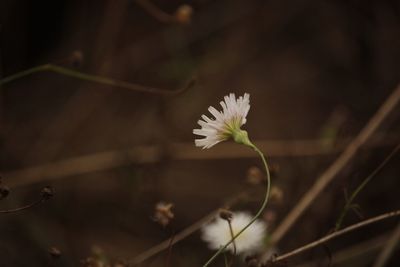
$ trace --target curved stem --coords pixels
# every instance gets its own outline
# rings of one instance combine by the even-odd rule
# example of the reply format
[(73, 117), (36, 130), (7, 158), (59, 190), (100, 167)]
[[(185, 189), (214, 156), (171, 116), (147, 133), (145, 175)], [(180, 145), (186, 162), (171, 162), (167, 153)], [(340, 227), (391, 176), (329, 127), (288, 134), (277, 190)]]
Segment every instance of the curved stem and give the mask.
[(193, 77), (181, 88), (172, 91), (170, 90), (165, 90), (141, 85), (113, 79), (107, 77), (95, 75), (88, 74), (71, 69), (51, 64), (45, 64), (23, 71), (17, 73), (0, 80), (0, 86), (2, 86), (9, 83), (29, 75), (40, 72), (48, 71), (60, 74), (66, 76), (71, 77), (82, 80), (111, 86), (130, 90), (148, 93), (168, 95), (172, 95), (180, 93), (193, 86), (195, 78)]
[(219, 255), (241, 234), (255, 221), (258, 219), (264, 210), (268, 202), (270, 191), (270, 185), (271, 183), (270, 178), (270, 174), (268, 165), (264, 155), (255, 145), (250, 142), (249, 144), (245, 144), (247, 145), (254, 149), (260, 156), (263, 162), (267, 176), (266, 174), (266, 192), (265, 197), (260, 208), (256, 214), (248, 224), (242, 229), (227, 243), (218, 250), (202, 267), (206, 267), (210, 265), (216, 258)]
[(42, 203), (45, 200), (42, 198), (32, 203), (28, 204), (24, 206), (13, 209), (5, 210), (0, 210), (0, 213), (13, 213), (21, 211), (32, 208), (33, 207)]

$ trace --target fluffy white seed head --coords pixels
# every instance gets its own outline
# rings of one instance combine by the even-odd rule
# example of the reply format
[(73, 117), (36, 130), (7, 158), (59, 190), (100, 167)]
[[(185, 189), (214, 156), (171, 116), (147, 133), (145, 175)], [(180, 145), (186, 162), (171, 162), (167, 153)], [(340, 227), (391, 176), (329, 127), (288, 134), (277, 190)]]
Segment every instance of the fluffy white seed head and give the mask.
[[(236, 251), (240, 254), (256, 252), (263, 246), (263, 242), (266, 232), (266, 223), (260, 220), (256, 220), (243, 232), (235, 239)], [(207, 242), (210, 249), (216, 250), (228, 243), (232, 238), (228, 222), (218, 217), (215, 221), (207, 225), (202, 228), (202, 239)], [(236, 234), (241, 230), (251, 221), (252, 217), (249, 213), (243, 212), (235, 212), (232, 217), (231, 224), (234, 236)], [(234, 247), (232, 243), (226, 248), (232, 252), (234, 251)]]

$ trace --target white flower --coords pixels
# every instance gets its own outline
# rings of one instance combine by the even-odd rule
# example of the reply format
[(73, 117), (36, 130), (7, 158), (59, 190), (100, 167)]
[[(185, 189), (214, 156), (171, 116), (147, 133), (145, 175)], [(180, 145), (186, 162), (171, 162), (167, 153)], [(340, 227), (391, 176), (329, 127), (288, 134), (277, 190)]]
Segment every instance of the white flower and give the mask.
[[(235, 239), (236, 251), (239, 253), (254, 252), (258, 250), (262, 247), (264, 238), (266, 233), (266, 224), (260, 220), (256, 220), (243, 232)], [(209, 248), (215, 250), (220, 248), (229, 242), (232, 238), (228, 222), (218, 217), (215, 221), (207, 225), (202, 228), (202, 239), (209, 243)], [(231, 223), (234, 236), (247, 225), (251, 221), (252, 217), (249, 213), (243, 212), (235, 212), (231, 221)], [(235, 250), (232, 242), (227, 248), (232, 252)]]
[[(223, 101), (219, 102), (223, 109), (221, 112), (211, 106), (207, 110), (213, 115), (215, 119), (211, 119), (205, 115), (202, 115), (202, 120), (197, 121), (201, 128), (202, 129), (194, 129), (193, 133), (197, 135), (203, 136), (206, 138), (200, 139), (195, 139), (195, 145), (199, 147), (210, 148), (216, 144), (227, 139), (232, 136), (233, 136), (241, 131), (240, 127), (246, 123), (246, 117), (250, 108), (249, 94), (245, 93), (244, 96), (240, 96), (237, 100), (234, 93), (228, 95), (230, 96), (225, 96)], [(235, 137), (235, 141), (237, 141)], [(247, 139), (247, 132), (246, 137)]]

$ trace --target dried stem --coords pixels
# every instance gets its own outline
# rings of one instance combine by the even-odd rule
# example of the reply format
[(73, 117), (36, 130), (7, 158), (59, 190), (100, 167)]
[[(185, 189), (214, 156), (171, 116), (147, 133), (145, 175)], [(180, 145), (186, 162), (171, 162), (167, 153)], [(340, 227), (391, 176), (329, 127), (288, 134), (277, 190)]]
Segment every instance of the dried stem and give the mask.
[[(205, 224), (209, 222), (216, 217), (219, 213), (221, 209), (216, 209), (210, 213), (194, 223), (175, 235), (174, 235), (173, 239), (170, 238), (154, 246), (142, 253), (138, 255), (133, 259), (129, 262), (133, 265), (137, 265), (155, 255), (166, 249), (189, 236), (195, 232), (199, 229)], [(225, 208), (228, 208), (236, 203), (240, 200), (247, 195), (245, 191), (241, 193), (237, 194), (231, 199), (227, 201), (224, 205)]]
[(400, 239), (400, 223), (399, 223), (391, 235), (391, 236), (382, 250), (375, 262), (373, 266), (374, 267), (384, 267), (395, 249)]
[(399, 143), (392, 151), (376, 169), (361, 183), (351, 195), (349, 199), (347, 201), (336, 223), (335, 227), (335, 231), (336, 231), (340, 228), (344, 218), (347, 213), (351, 207), (352, 204), (354, 200), (359, 193), (368, 183), (377, 173), (381, 170), (399, 150), (400, 149), (400, 145)]
[(285, 260), (293, 256), (297, 255), (306, 251), (310, 249), (325, 243), (330, 240), (342, 235), (358, 229), (367, 225), (400, 215), (400, 209), (395, 211), (390, 212), (368, 219), (360, 222), (347, 227), (326, 236), (320, 239), (301, 247), (283, 255), (276, 257), (273, 261), (275, 262)]
[(95, 75), (88, 74), (71, 69), (51, 64), (45, 64), (23, 71), (17, 73), (0, 80), (0, 87), (26, 76), (41, 72), (52, 72), (82, 80), (96, 83), (111, 86), (118, 88), (126, 89), (140, 92), (165, 95), (175, 95), (183, 92), (193, 86), (195, 82), (195, 78), (193, 77), (182, 87), (176, 90), (166, 90), (130, 83), (125, 81), (115, 80), (107, 77)]
[(170, 23), (175, 21), (175, 17), (167, 13), (151, 2), (147, 0), (136, 0), (136, 3), (142, 7), (145, 10), (153, 17), (157, 20), (163, 23)]
[[(228, 223), (231, 236), (231, 238), (234, 239), (234, 234), (231, 222), (231, 220), (227, 220), (227, 224)], [(233, 255), (235, 256), (237, 252), (236, 244), (237, 243), (233, 240), (232, 245), (233, 243)]]
[(398, 86), (382, 105), (355, 139), (350, 143), (346, 149), (330, 167), (319, 177), (311, 188), (304, 195), (273, 233), (271, 239), (271, 243), (274, 244), (280, 240), (310, 205), (314, 202), (316, 198), (336, 176), (343, 168), (347, 166), (349, 162), (353, 159), (360, 147), (364, 145), (377, 130), (383, 122), (396, 107), (400, 99), (400, 86)]
[(9, 213), (14, 213), (29, 209), (34, 207), (40, 204), (46, 200), (46, 198), (42, 196), (41, 198), (31, 203), (24, 206), (12, 209), (4, 210), (0, 210), (0, 213), (4, 214)]
[(266, 191), (264, 199), (261, 205), (261, 206), (256, 214), (250, 221), (247, 225), (242, 228), (239, 232), (234, 235), (232, 239), (219, 249), (202, 267), (206, 267), (214, 261), (217, 257), (219, 255), (240, 235), (258, 219), (261, 215), (265, 208), (267, 204), (269, 199), (271, 183), (270, 174), (269, 168), (266, 160), (264, 155), (261, 150), (260, 150), (253, 144), (248, 140), (246, 140), (250, 143), (248, 144), (247, 145), (254, 149), (259, 155), (261, 158), (265, 168), (266, 174)]

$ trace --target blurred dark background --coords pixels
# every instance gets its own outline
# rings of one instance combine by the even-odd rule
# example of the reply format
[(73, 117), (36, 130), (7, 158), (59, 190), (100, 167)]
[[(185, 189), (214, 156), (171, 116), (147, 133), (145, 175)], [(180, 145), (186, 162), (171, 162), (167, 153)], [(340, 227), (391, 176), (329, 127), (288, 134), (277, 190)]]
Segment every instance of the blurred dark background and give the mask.
[[(160, 20), (138, 1), (65, 1), (1, 0), (0, 5), (1, 26), (0, 76), (5, 77), (41, 64), (52, 63), (84, 72), (169, 91), (176, 90), (192, 77), (197, 77), (194, 85), (181, 93), (169, 96), (128, 90), (84, 81), (49, 72), (42, 72), (22, 78), (0, 88), (0, 160), (2, 183), (10, 187), (10, 195), (0, 202), (1, 209), (18, 207), (37, 199), (43, 186), (50, 185), (55, 189), (54, 198), (36, 207), (20, 213), (0, 214), (0, 266), (79, 266), (82, 260), (93, 255), (115, 261), (132, 258), (190, 225), (244, 190), (255, 190), (256, 198), (236, 204), (234, 209), (256, 211), (262, 198), (263, 188), (246, 184), (246, 175), (251, 167), (263, 167), (257, 155), (229, 142), (206, 151), (194, 147), (192, 129), (198, 127), (196, 122), (210, 105), (217, 106), (222, 97), (230, 92), (251, 94), (251, 108), (245, 128), (254, 142), (261, 144), (274, 169), (273, 184), (283, 193), (281, 198), (272, 200), (266, 215), (271, 231), (318, 177), (368, 121), (399, 82), (400, 58), (400, 1), (288, 1), (195, 0), (191, 1), (151, 0), (155, 7), (172, 17), (181, 5), (189, 5), (194, 11), (181, 22)], [(330, 231), (345, 202), (343, 190), (352, 191), (378, 166), (399, 141), (398, 108), (369, 143), (323, 193), (278, 245), (278, 251), (284, 252), (320, 237)], [(350, 234), (327, 244), (335, 266), (371, 266), (384, 243), (377, 244), (376, 238), (387, 236), (396, 225), (395, 219)], [(395, 156), (356, 199), (365, 218), (399, 208), (399, 156)], [(201, 266), (211, 253), (196, 233), (173, 247), (170, 266)], [(165, 229), (152, 219), (155, 204), (161, 201), (173, 202), (175, 218)], [(308, 261), (313, 266), (328, 266), (328, 257), (321, 247), (290, 261), (291, 267)], [(334, 262), (340, 253), (361, 243), (371, 245), (358, 254), (349, 252), (343, 261)], [(166, 251), (145, 262), (142, 266), (163, 266)], [(54, 246), (62, 252), (61, 259), (53, 260), (47, 251)], [(344, 224), (354, 223), (361, 219), (349, 212)], [(398, 249), (387, 266), (399, 266)], [(306, 143), (302, 149), (293, 148), (293, 142)]]

